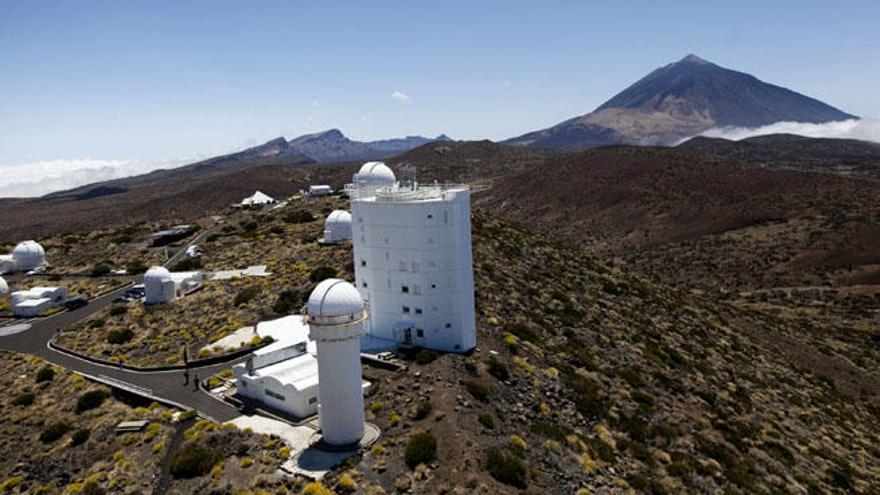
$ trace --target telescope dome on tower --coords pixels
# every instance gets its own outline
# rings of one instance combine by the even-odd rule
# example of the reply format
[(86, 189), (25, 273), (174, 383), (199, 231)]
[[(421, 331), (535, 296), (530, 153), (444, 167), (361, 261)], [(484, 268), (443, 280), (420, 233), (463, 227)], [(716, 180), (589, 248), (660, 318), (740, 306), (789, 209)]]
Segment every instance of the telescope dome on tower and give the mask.
[(311, 294), (308, 301), (308, 313), (311, 319), (317, 322), (325, 318), (351, 317), (355, 319), (363, 313), (365, 305), (360, 293), (352, 284), (344, 280), (331, 278), (325, 280), (318, 284)]
[(353, 178), (354, 183), (358, 185), (377, 187), (393, 186), (397, 180), (394, 173), (384, 162), (375, 161), (371, 161), (364, 164), (359, 171)]

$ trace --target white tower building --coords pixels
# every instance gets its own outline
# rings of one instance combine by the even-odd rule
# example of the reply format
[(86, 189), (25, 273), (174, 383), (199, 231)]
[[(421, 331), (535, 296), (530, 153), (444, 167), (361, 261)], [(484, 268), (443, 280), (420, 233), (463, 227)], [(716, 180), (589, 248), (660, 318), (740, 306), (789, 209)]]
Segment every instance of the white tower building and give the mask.
[[(354, 183), (348, 187), (353, 218), (353, 242), (356, 286), (371, 310), (368, 331), (371, 337), (451, 352), (464, 352), (476, 347), (474, 295), (470, 218), (470, 192), (468, 186), (419, 185), (413, 180), (405, 184), (394, 182), (394, 176), (384, 164), (374, 165), (367, 163), (354, 178)], [(379, 172), (378, 178), (368, 175)]]
[(345, 240), (350, 240), (352, 235), (351, 230), (351, 215), (348, 211), (342, 210), (335, 210), (325, 219), (325, 225), (323, 243), (330, 244), (341, 242)]
[(331, 445), (347, 445), (356, 443), (364, 436), (365, 422), (362, 376), (360, 360), (360, 338), (364, 332), (364, 322), (367, 317), (364, 302), (356, 288), (346, 281), (338, 279), (327, 279), (318, 284), (308, 299), (308, 318), (310, 338), (316, 342), (318, 365), (318, 377), (319, 415), (323, 440)]
[(176, 289), (175, 284), (170, 272), (166, 268), (159, 266), (155, 266), (148, 269), (144, 276), (145, 304), (159, 304), (171, 302), (176, 297)]

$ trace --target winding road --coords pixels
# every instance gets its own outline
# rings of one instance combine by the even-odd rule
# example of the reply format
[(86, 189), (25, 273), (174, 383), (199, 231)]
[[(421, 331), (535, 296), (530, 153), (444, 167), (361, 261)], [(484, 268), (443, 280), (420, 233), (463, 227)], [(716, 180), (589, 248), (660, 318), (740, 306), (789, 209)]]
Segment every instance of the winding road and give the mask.
[[(192, 379), (186, 384), (183, 370), (160, 371), (139, 371), (123, 369), (110, 365), (97, 363), (50, 347), (49, 343), (60, 329), (74, 324), (107, 307), (114, 298), (130, 288), (130, 284), (88, 301), (88, 305), (72, 311), (64, 311), (51, 316), (28, 321), (32, 328), (17, 333), (0, 336), (0, 350), (29, 354), (81, 374), (95, 381), (154, 400), (186, 409), (195, 409), (200, 415), (217, 422), (225, 422), (242, 415), (232, 404), (224, 402), (193, 386)], [(197, 376), (204, 379), (222, 370), (247, 359), (247, 355), (214, 365), (189, 368), (190, 378)], [(165, 262), (165, 266), (173, 266), (185, 251), (185, 247)], [(204, 232), (186, 246), (197, 243), (208, 232)], [(139, 283), (143, 278), (137, 277), (132, 282)]]

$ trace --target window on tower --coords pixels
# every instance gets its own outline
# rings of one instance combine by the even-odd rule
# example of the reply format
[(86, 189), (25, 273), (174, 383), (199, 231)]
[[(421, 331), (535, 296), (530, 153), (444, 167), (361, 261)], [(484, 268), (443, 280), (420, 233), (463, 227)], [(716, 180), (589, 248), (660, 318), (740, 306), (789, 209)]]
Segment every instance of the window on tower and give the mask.
[(404, 293), (409, 293), (409, 287), (405, 285), (404, 285), (402, 286), (401, 287), (401, 292)]
[(402, 312), (406, 314), (409, 314), (410, 312), (410, 307), (406, 306), (403, 306), (402, 308)]

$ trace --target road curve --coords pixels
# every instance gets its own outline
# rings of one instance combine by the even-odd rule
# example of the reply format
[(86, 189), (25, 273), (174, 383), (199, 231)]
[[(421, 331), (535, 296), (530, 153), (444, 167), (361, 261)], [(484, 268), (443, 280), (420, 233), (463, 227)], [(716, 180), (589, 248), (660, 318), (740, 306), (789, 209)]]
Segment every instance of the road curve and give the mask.
[[(31, 329), (14, 334), (0, 337), (0, 351), (8, 351), (34, 355), (54, 364), (82, 374), (92, 379), (165, 403), (196, 410), (202, 415), (218, 422), (228, 421), (241, 415), (234, 406), (217, 399), (185, 382), (184, 372), (180, 370), (164, 371), (138, 371), (122, 369), (114, 366), (96, 363), (49, 347), (49, 342), (60, 329), (81, 321), (111, 304), (113, 299), (129, 288), (130, 284), (91, 300), (87, 306), (71, 311), (64, 311), (51, 316), (30, 321)], [(248, 356), (241, 356), (226, 362), (204, 367), (189, 369), (190, 377), (204, 379), (239, 362), (243, 362)], [(132, 282), (139, 283), (143, 277), (135, 277)]]

